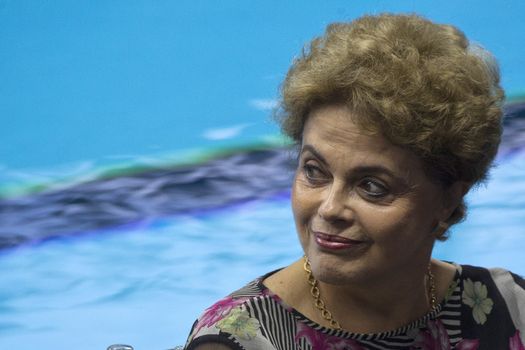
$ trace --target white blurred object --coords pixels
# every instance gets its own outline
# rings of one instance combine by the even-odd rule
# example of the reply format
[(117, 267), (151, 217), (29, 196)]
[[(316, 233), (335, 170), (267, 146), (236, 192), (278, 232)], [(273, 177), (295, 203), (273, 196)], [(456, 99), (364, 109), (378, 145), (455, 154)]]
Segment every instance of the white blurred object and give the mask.
[(109, 350), (134, 350), (132, 346), (128, 345), (120, 344), (113, 344), (115, 345), (111, 345), (106, 349)]

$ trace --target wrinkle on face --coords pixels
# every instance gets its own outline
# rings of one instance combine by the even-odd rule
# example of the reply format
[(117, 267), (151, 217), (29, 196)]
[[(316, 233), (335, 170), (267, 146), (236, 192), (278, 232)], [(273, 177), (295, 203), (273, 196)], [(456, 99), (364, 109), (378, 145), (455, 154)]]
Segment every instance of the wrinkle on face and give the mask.
[[(436, 223), (441, 206), (443, 191), (426, 177), (421, 160), (413, 153), (392, 143), (381, 135), (363, 130), (353, 120), (358, 117), (345, 107), (336, 105), (321, 107), (311, 112), (304, 129), (298, 168), (292, 193), (292, 203), (297, 228), (305, 253), (311, 258), (313, 271), (332, 281), (343, 279), (363, 278), (387, 271), (395, 266), (408, 265), (424, 260), (430, 253), (434, 241), (431, 232)], [(359, 252), (360, 256), (355, 255), (333, 254), (318, 248), (312, 236), (312, 227), (348, 238), (359, 238), (371, 242), (368, 247)], [(387, 184), (389, 189), (388, 198), (377, 200), (364, 197), (361, 191), (362, 179), (375, 178)], [(326, 171), (326, 178), (319, 184), (309, 182), (300, 168), (310, 159)], [(341, 213), (339, 219), (329, 221), (319, 213), (328, 197), (336, 201)]]
[[(384, 164), (389, 164), (388, 168), (392, 168), (397, 175), (398, 180), (403, 180), (406, 186), (405, 194), (415, 191), (419, 186), (418, 182), (414, 178), (415, 173), (424, 171), (418, 157), (402, 147), (393, 145), (386, 139), (376, 132), (366, 131), (359, 128), (350, 129), (341, 127), (340, 121), (345, 119), (357, 126), (355, 122), (359, 117), (353, 114), (346, 106), (340, 105), (320, 107), (311, 112), (310, 118), (316, 118), (319, 111), (329, 107), (333, 111), (330, 112), (341, 117), (336, 119), (323, 119), (323, 128), (315, 131), (318, 135), (319, 139), (328, 140), (325, 144), (326, 148), (331, 150), (332, 155), (337, 162), (345, 163), (350, 156), (351, 148), (350, 146), (346, 152), (341, 150), (341, 145), (348, 145), (348, 140), (357, 139), (367, 139), (372, 140), (373, 148), (371, 148), (367, 142), (366, 152), (362, 153), (357, 157), (353, 155), (352, 162), (364, 166), (367, 164), (377, 164), (377, 162)], [(381, 154), (381, 159), (373, 159), (371, 154)], [(307, 128), (311, 127), (311, 123), (306, 123), (304, 133), (308, 132)], [(410, 153), (411, 157), (407, 160), (406, 152)], [(362, 149), (358, 143), (352, 146)]]

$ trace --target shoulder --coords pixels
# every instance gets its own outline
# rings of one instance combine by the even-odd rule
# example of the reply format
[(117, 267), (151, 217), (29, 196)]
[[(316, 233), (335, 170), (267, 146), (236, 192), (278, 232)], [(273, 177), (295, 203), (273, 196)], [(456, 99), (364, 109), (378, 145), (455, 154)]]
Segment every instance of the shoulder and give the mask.
[(494, 269), (489, 269), (490, 275), (503, 299), (514, 323), (519, 330), (523, 333), (525, 333), (525, 281), (523, 277), (504, 269), (498, 268), (492, 268)]
[(487, 268), (465, 265), (461, 265), (460, 268), (462, 284), (462, 302), (472, 307), (477, 321), (481, 320), (490, 319), (491, 313), (498, 321), (498, 326), (502, 326), (502, 320), (508, 319), (508, 323), (513, 325), (516, 329), (525, 335), (525, 281), (521, 276), (505, 269), (499, 268)]
[[(525, 281), (523, 277), (508, 270), (501, 268), (488, 268), (466, 265), (458, 265), (459, 272), (460, 272), (463, 285), (467, 288), (473, 287), (478, 289), (482, 287), (495, 289), (505, 301), (508, 307), (511, 308), (515, 305), (517, 307), (525, 308)], [(521, 303), (516, 304), (512, 303), (518, 301)]]
[(518, 294), (523, 292), (525, 289), (525, 281), (523, 277), (519, 275), (505, 269), (499, 268), (492, 268), (487, 270), (490, 272), (491, 277), (495, 282), (498, 287), (503, 289), (508, 288), (515, 290)]
[(191, 330), (185, 349), (232, 349), (239, 350), (253, 347), (263, 349), (272, 348), (264, 345), (268, 341), (261, 331), (263, 319), (267, 313), (264, 309), (278, 307), (277, 299), (271, 295), (261, 282), (263, 277), (251, 282), (244, 287), (234, 292), (205, 309), (201, 316), (196, 320)]
[(522, 276), (502, 268), (488, 268), (466, 265), (458, 265), (463, 280), (484, 283), (489, 283), (496, 287), (505, 299), (510, 298), (518, 298), (525, 301), (525, 281)]

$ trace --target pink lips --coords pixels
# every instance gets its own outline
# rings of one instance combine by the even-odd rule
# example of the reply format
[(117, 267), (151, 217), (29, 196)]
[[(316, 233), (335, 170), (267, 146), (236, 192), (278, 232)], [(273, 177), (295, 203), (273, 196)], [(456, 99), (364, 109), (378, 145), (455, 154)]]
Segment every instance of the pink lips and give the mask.
[(334, 250), (348, 249), (364, 243), (363, 241), (359, 241), (345, 238), (340, 236), (335, 235), (331, 235), (318, 232), (314, 232), (314, 237), (317, 244), (323, 248)]

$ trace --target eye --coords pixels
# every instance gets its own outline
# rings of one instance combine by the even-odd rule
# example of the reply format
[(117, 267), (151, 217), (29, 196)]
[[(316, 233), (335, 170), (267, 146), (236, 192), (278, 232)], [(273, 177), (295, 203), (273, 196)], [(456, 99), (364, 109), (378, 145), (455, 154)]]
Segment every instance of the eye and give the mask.
[(376, 180), (372, 179), (364, 179), (360, 185), (360, 187), (365, 194), (370, 197), (377, 199), (384, 197), (389, 194), (389, 191), (387, 187), (380, 182)]
[(310, 164), (305, 164), (303, 167), (303, 171), (306, 178), (309, 182), (315, 183), (323, 181), (326, 177), (325, 173), (318, 167), (314, 165)]

